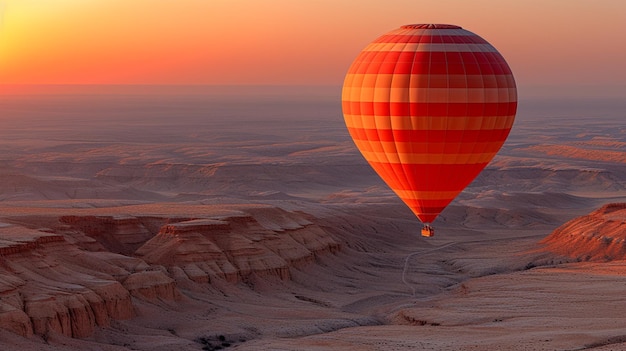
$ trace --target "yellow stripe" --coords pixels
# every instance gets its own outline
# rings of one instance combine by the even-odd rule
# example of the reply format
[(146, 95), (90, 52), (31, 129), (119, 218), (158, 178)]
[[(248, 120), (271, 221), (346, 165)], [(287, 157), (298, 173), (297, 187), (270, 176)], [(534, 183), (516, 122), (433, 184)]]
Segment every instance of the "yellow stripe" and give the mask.
[(472, 164), (487, 163), (492, 160), (496, 153), (495, 152), (468, 154), (459, 154), (453, 153), (449, 154), (409, 153), (398, 153), (392, 150), (386, 152), (361, 151), (362, 154), (367, 161), (374, 162), (378, 162), (394, 164)]
[(357, 101), (404, 103), (402, 102), (421, 103), (504, 103), (517, 101), (517, 95), (516, 88), (420, 88), (390, 87), (390, 84), (383, 83), (376, 87), (369, 87), (365, 86), (357, 87), (346, 87), (342, 92), (342, 99), (345, 101), (356, 101), (351, 99), (356, 96), (360, 97)]
[(381, 129), (406, 130), (477, 130), (500, 129), (508, 129), (512, 127), (515, 117), (514, 115), (504, 116), (460, 117), (439, 117), (417, 116), (384, 116), (358, 115), (344, 114), (345, 125), (350, 128)]

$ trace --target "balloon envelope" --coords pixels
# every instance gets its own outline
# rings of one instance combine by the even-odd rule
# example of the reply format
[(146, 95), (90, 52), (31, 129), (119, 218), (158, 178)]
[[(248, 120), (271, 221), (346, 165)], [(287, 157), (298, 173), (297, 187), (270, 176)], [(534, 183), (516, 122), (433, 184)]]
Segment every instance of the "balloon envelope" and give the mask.
[(344, 82), (342, 94), (342, 107), (346, 125), (356, 145), (366, 160), (395, 193), (405, 202), (422, 222), (429, 223), (471, 182), (492, 159), (504, 143), (513, 124), (517, 107), (516, 85), (511, 70), (500, 53), (481, 37), (458, 26), (437, 24), (405, 25), (383, 35), (368, 45), (357, 57), (349, 69)]

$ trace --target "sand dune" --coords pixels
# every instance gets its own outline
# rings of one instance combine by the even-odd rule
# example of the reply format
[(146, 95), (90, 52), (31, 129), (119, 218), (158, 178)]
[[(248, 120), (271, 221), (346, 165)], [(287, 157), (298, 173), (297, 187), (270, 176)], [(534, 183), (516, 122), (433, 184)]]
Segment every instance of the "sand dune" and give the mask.
[(336, 97), (260, 96), (167, 95), (159, 96), (96, 95), (0, 98), (0, 111), (6, 118), (0, 133), (0, 341), (3, 350), (214, 350), (220, 348), (298, 350), (460, 350), (521, 350), (624, 349), (623, 326), (623, 208), (612, 204), (626, 202), (626, 180), (619, 154), (624, 148), (623, 116), (588, 119), (577, 111), (550, 116), (522, 111), (509, 139), (494, 161), (436, 220), (437, 236), (429, 240), (419, 237), (420, 223), (371, 170), (353, 146), (342, 123)]

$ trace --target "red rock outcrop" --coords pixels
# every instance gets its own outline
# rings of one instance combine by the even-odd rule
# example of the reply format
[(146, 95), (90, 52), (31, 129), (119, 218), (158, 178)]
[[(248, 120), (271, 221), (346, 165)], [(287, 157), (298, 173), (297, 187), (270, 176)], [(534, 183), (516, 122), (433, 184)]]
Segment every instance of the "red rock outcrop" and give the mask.
[[(157, 235), (136, 251), (136, 255), (150, 264), (158, 264), (166, 266), (178, 279), (189, 279), (198, 283), (205, 283), (217, 278), (233, 282), (241, 281), (251, 274), (278, 276), (282, 279), (290, 279), (289, 267), (297, 264), (313, 262), (315, 255), (324, 252), (333, 252), (339, 250), (339, 244), (320, 228), (307, 220), (302, 215), (267, 206), (263, 207), (256, 206), (244, 209), (242, 215), (222, 217), (218, 219), (198, 219), (169, 224), (162, 227)], [(176, 275), (172, 272), (182, 273), (186, 276)], [(173, 267), (181, 268), (173, 271)]]
[[(111, 319), (129, 319), (135, 315), (130, 292), (122, 286), (118, 279), (132, 274), (125, 269), (131, 266), (142, 268), (147, 266), (135, 258), (111, 260), (102, 265), (98, 263), (102, 258), (122, 255), (86, 252), (67, 242), (61, 236), (17, 226), (5, 226), (0, 229), (0, 236), (3, 240), (0, 244), (0, 260), (2, 264), (0, 270), (0, 327), (24, 336), (30, 336), (34, 334), (44, 335), (52, 331), (71, 337), (86, 337), (92, 334), (95, 328), (108, 326)], [(135, 264), (129, 264), (128, 260), (134, 260)]]
[(558, 228), (542, 241), (546, 249), (552, 252), (580, 260), (589, 261), (626, 260), (626, 203), (613, 203), (606, 205), (590, 214), (573, 219)]
[(228, 222), (208, 219), (194, 220), (164, 226), (158, 234), (134, 253), (148, 263), (163, 265), (167, 267), (176, 266), (181, 267), (188, 278), (197, 283), (208, 283), (212, 278), (219, 277), (235, 283), (237, 271), (220, 248), (202, 233), (222, 232), (227, 233)]
[(143, 224), (139, 218), (132, 216), (125, 215), (107, 216), (81, 216), (69, 215), (60, 217), (60, 222), (67, 224), (72, 228), (80, 231), (88, 236), (93, 238), (101, 244), (109, 251), (124, 254), (131, 254), (139, 247), (154, 235)]
[(134, 296), (151, 300), (159, 299), (174, 300), (180, 299), (181, 295), (176, 287), (175, 280), (166, 275), (165, 273), (159, 270), (155, 270), (153, 271), (145, 271), (133, 273), (126, 278), (123, 282), (123, 286)]

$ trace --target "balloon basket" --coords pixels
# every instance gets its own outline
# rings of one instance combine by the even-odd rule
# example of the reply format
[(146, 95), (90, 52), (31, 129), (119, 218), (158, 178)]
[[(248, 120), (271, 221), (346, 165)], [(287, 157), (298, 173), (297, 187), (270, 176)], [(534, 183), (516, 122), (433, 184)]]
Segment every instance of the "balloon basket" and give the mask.
[(421, 231), (421, 235), (424, 237), (430, 237), (434, 236), (435, 232), (434, 233), (434, 228), (427, 224), (425, 224)]

